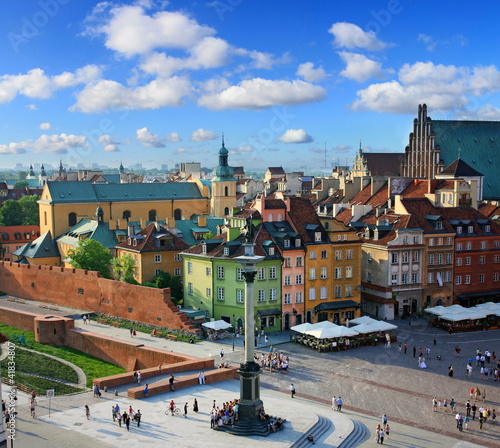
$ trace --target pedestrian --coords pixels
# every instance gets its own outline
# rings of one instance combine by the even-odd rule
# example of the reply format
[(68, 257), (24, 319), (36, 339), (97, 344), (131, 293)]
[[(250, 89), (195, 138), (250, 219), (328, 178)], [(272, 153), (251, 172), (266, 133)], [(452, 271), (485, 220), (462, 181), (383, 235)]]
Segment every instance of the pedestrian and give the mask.
[(447, 400), (445, 397), (443, 404), (444, 411), (445, 413), (447, 412), (447, 408), (448, 404)]
[(449, 372), (448, 374), (451, 379), (453, 376), (453, 367), (451, 364), (449, 367)]
[(116, 407), (112, 406), (112, 414), (113, 422), (117, 421), (116, 420), (116, 417), (115, 408)]
[(440, 398), (438, 401), (438, 411), (442, 410), (441, 409), (441, 407), (442, 403)]
[(130, 336), (132, 339), (133, 335), (133, 331), (134, 331), (132, 327), (131, 327), (129, 331), (130, 331)]
[(407, 345), (405, 342), (404, 347), (404, 354), (407, 354)]
[(415, 359), (416, 355), (416, 346), (414, 346), (413, 349), (413, 356)]
[(86, 322), (87, 316), (85, 315), (84, 314), (82, 318), (83, 319), (83, 323), (85, 326)]
[(293, 382), (290, 387), (291, 394), (291, 398), (294, 398), (295, 392), (295, 385), (294, 387)]
[(385, 428), (386, 437), (388, 440), (389, 436), (390, 428), (389, 429), (389, 424), (387, 424)]
[(384, 414), (384, 416), (382, 418), (382, 425), (385, 427), (388, 421), (386, 414)]
[(184, 406), (184, 417), (187, 418), (188, 406), (188, 402), (186, 402)]
[(483, 418), (481, 413), (479, 416), (479, 426), (482, 431), (483, 422)]
[(122, 424), (122, 414), (120, 413), (117, 414), (118, 422), (118, 423), (121, 428)]
[(375, 440), (379, 445), (380, 441), (380, 434), (381, 430), (380, 425), (379, 423), (376, 428), (376, 433)]
[(462, 416), (460, 414), (459, 422), (458, 420), (459, 426), (458, 424), (459, 431), (463, 432), (463, 424), (464, 420)]
[(202, 384), (205, 384), (206, 383), (205, 376), (204, 372), (201, 373), (202, 377)]
[(493, 409), (491, 415), (491, 422), (494, 426), (496, 423), (496, 413), (495, 409)]
[(340, 396), (339, 397), (337, 403), (337, 409), (340, 413), (341, 409), (343, 402)]
[(136, 414), (135, 413), (135, 418), (137, 422), (137, 426), (140, 427), (140, 423), (142, 415), (139, 409), (138, 410)]
[(137, 382), (137, 373), (138, 372), (134, 371), (133, 376), (134, 383)]
[(432, 401), (432, 406), (433, 412), (437, 412), (437, 399), (435, 396)]
[(472, 419), (474, 422), (475, 418), (477, 409), (476, 403), (475, 405), (475, 401), (471, 408), (472, 412)]
[(128, 413), (125, 418), (125, 422), (127, 430), (128, 432), (130, 429), (130, 424), (131, 418), (130, 420), (130, 416)]
[(174, 385), (174, 377), (172, 373), (171, 372), (169, 380), (170, 390), (173, 391), (175, 390)]
[(380, 444), (383, 444), (384, 440), (385, 433), (385, 429), (383, 428), (381, 428), (380, 431)]
[(457, 413), (455, 417), (456, 423), (457, 430), (459, 427), (459, 421), (461, 417), (460, 413)]
[(225, 350), (221, 349), (220, 354), (221, 362), (223, 362), (224, 355), (224, 351)]
[(437, 339), (436, 335), (434, 335), (433, 342), (436, 347), (437, 344)]
[(402, 345), (400, 342), (398, 348), (398, 353), (401, 353), (402, 351)]
[(137, 373), (137, 382), (140, 386), (141, 378), (141, 373), (139, 370)]
[(213, 408), (210, 413), (210, 424), (211, 429), (215, 429), (215, 422), (216, 414), (216, 410), (217, 409)]
[(336, 396), (333, 396), (332, 401), (332, 410), (334, 410), (335, 411), (337, 407), (337, 400)]
[(148, 398), (149, 388), (148, 389), (148, 385), (147, 383), (144, 389), (144, 397), (147, 398)]
[(196, 413), (198, 413), (199, 409), (198, 408), (198, 403), (196, 398), (195, 397), (193, 407), (193, 411)]
[(465, 420), (465, 427), (466, 431), (468, 429), (469, 417), (470, 416), (466, 416), (464, 422)]
[(456, 404), (453, 398), (452, 399), (450, 403), (450, 412), (454, 412), (456, 407)]
[(203, 384), (202, 377), (202, 373), (200, 372), (198, 376), (199, 385), (202, 385)]
[(265, 334), (265, 343), (266, 345), (269, 341), (268, 336), (269, 335)]

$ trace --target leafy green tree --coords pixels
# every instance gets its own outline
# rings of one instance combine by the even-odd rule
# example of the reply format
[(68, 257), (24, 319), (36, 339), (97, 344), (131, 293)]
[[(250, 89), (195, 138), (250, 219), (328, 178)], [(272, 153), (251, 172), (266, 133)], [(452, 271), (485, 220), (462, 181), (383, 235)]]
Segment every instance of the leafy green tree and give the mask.
[(216, 235), (211, 231), (207, 233), (206, 233), (203, 238), (205, 240), (209, 240), (215, 237)]
[(78, 248), (68, 250), (67, 257), (68, 257), (68, 261), (74, 269), (80, 269), (96, 271), (104, 278), (111, 278), (110, 270), (112, 255), (109, 250), (104, 247), (99, 241), (91, 239), (84, 239), (78, 241)]
[(177, 276), (172, 277), (169, 273), (161, 271), (159, 275), (155, 277), (155, 286), (161, 289), (166, 288), (170, 288), (171, 292), (171, 298), (173, 302), (177, 305), (182, 304), (183, 300), (183, 289), (181, 281), (181, 277)]
[(114, 276), (117, 280), (133, 284), (138, 284), (134, 277), (136, 266), (135, 260), (130, 254), (124, 254), (121, 256), (113, 259), (111, 263), (113, 268), (113, 272)]
[(26, 179), (26, 178), (28, 174), (28, 172), (26, 171), (19, 171), (18, 174), (18, 179), (22, 180)]
[(5, 226), (15, 226), (23, 224), (22, 209), (21, 204), (19, 204), (19, 201), (15, 201), (10, 199), (6, 200), (0, 209), (0, 225)]
[(18, 200), (20, 206), (21, 204), (23, 225), (39, 225), (39, 205), (37, 201), (39, 200), (39, 196), (33, 195), (27, 195)]
[(13, 186), (14, 189), (24, 189), (29, 186), (28, 182), (25, 180), (19, 180), (15, 182)]

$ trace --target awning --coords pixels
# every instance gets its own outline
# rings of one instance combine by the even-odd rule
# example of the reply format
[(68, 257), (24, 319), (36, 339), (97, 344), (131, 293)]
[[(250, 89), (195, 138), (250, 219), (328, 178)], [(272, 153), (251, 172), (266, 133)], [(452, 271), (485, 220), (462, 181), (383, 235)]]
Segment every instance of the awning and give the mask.
[(497, 295), (500, 295), (500, 290), (491, 290), (493, 291), (488, 291), (474, 292), (464, 293), (457, 295), (458, 300), (459, 299), (467, 298), (484, 297), (489, 297)]
[(281, 315), (281, 310), (277, 308), (272, 308), (270, 309), (263, 309), (258, 311), (257, 314), (259, 316), (270, 316)]
[(334, 310), (350, 308), (357, 308), (361, 307), (359, 303), (352, 300), (339, 300), (341, 301), (328, 302), (322, 303), (314, 307), (314, 311), (317, 312), (329, 310)]

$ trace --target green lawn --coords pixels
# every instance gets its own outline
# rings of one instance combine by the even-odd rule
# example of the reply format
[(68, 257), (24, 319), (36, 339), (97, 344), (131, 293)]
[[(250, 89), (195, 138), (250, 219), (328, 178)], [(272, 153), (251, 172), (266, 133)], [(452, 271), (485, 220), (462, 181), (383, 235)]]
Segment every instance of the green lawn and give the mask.
[(28, 348), (44, 353), (53, 355), (71, 362), (81, 368), (85, 373), (87, 377), (87, 387), (92, 387), (92, 383), (93, 379), (118, 374), (127, 371), (120, 367), (104, 361), (100, 359), (71, 348), (67, 347), (46, 345), (36, 342), (34, 333), (22, 330), (0, 323), (0, 331), (10, 338), (16, 333), (18, 337), (23, 334), (28, 344)]
[[(16, 371), (41, 375), (56, 379), (63, 380), (74, 383), (78, 383), (78, 374), (69, 366), (42, 354), (30, 352), (22, 349), (17, 349), (15, 352), (15, 357)], [(10, 359), (5, 359), (2, 363), (2, 371), (7, 371), (7, 364)]]
[(41, 395), (45, 396), (47, 390), (55, 389), (55, 396), (70, 394), (83, 391), (80, 389), (76, 388), (63, 384), (45, 379), (22, 374), (16, 372), (14, 380), (15, 381), (28, 387), (31, 389), (34, 389), (37, 395)]

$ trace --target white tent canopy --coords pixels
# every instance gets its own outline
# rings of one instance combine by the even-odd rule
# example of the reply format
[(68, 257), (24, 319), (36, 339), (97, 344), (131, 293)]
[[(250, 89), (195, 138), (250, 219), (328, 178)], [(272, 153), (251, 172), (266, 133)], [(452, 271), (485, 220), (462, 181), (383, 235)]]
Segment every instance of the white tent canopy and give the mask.
[(361, 334), (365, 334), (377, 332), (380, 331), (376, 328), (373, 328), (376, 326), (369, 324), (362, 323), (350, 328), (357, 332)]
[[(384, 321), (376, 321), (378, 322), (368, 325), (371, 327), (375, 329), (375, 331), (387, 331), (392, 330), (398, 328), (397, 326)], [(354, 327), (354, 330), (356, 330), (356, 327)]]
[(301, 333), (305, 333), (306, 331), (314, 328), (314, 325), (306, 322), (306, 323), (301, 324), (291, 327), (290, 330), (295, 331)]
[(361, 317), (354, 319), (350, 320), (350, 323), (353, 324), (367, 324), (369, 325), (378, 322), (377, 320), (372, 318), (368, 316), (361, 316)]
[(232, 325), (223, 320), (216, 320), (218, 321), (214, 321), (203, 323), (202, 326), (214, 330), (222, 330), (233, 327), (232, 326)]
[(359, 333), (352, 329), (344, 326), (336, 326), (329, 328), (324, 328), (317, 330), (310, 330), (305, 333), (319, 339), (332, 338), (349, 337), (358, 335)]

